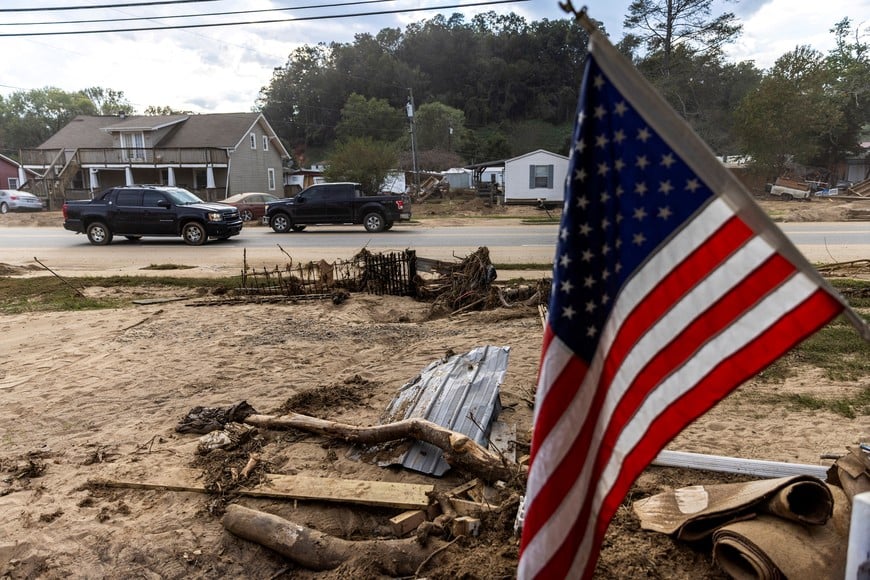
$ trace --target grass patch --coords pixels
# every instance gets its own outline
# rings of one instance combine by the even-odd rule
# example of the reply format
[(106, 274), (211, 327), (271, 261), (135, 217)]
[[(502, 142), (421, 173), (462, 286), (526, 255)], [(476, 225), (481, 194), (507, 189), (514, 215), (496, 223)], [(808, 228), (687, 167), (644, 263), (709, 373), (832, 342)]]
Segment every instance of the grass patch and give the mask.
[(32, 312), (71, 311), (116, 308), (130, 305), (137, 296), (91, 298), (80, 295), (75, 289), (83, 290), (88, 287), (97, 286), (105, 288), (142, 288), (144, 295), (150, 287), (168, 287), (193, 290), (200, 289), (234, 288), (240, 286), (240, 277), (218, 278), (200, 278), (148, 277), (115, 276), (111, 277), (80, 277), (60, 279), (55, 276), (23, 278), (0, 278), (0, 314), (14, 314)]
[[(767, 383), (780, 382), (797, 374), (797, 370), (801, 365), (818, 367), (822, 369), (826, 378), (837, 381), (852, 381), (870, 375), (870, 347), (844, 317), (840, 316), (804, 341), (755, 377)], [(828, 281), (842, 294), (853, 308), (865, 311), (870, 305), (870, 281), (854, 279), (836, 278)]]
[(853, 308), (862, 309), (870, 308), (870, 281), (847, 278), (830, 278), (829, 281), (834, 288), (837, 289)]
[(837, 381), (853, 381), (870, 374), (870, 346), (861, 338), (853, 327), (843, 317), (839, 317), (797, 346), (758, 375), (758, 379), (768, 382), (779, 382), (796, 375), (796, 369), (802, 365), (818, 367), (822, 369), (826, 378)]
[(870, 414), (870, 388), (865, 388), (854, 396), (831, 399), (823, 399), (809, 395), (797, 394), (774, 394), (759, 396), (756, 402), (786, 407), (793, 410), (820, 411), (828, 411), (851, 420), (858, 416)]
[(506, 263), (504, 264), (493, 264), (497, 271), (500, 270), (509, 271), (532, 270), (552, 271), (553, 267), (553, 263)]
[(196, 266), (181, 265), (171, 264), (151, 264), (151, 265), (141, 268), (143, 270), (153, 270), (157, 271), (168, 270), (181, 270), (192, 269)]

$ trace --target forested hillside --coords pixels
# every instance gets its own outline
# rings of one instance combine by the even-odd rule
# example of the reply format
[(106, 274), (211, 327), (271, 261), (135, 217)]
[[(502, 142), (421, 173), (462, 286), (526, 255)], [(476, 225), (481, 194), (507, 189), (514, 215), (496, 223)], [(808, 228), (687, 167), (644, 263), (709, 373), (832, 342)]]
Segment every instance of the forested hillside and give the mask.
[[(262, 111), (294, 157), (295, 166), (307, 166), (339, 156), (355, 159), (362, 148), (378, 157), (372, 164), (410, 168), (411, 137), (421, 168), (438, 170), (453, 166), (509, 157), (540, 148), (567, 154), (588, 36), (571, 18), (528, 22), (518, 15), (487, 12), (467, 21), (462, 15), (438, 16), (399, 28), (385, 28), (375, 34), (358, 34), (352, 42), (299, 46), (264, 84), (252, 109)], [(863, 30), (844, 17), (831, 31), (837, 47), (826, 55), (806, 45), (781, 56), (769, 70), (761, 70), (752, 62), (727, 62), (722, 49), (738, 37), (742, 26), (732, 13), (711, 14), (712, 0), (690, 0), (676, 4), (663, 0), (636, 0), (625, 16), (626, 35), (616, 44), (718, 155), (748, 155), (766, 175), (778, 175), (789, 162), (828, 169), (862, 151), (859, 145), (870, 129), (870, 50)], [(122, 110), (133, 112), (121, 90), (92, 87), (71, 94), (49, 87), (0, 96), (0, 152), (15, 158), (19, 149), (37, 146), (77, 114), (114, 114)], [(145, 114), (177, 113), (169, 107), (147, 107)]]

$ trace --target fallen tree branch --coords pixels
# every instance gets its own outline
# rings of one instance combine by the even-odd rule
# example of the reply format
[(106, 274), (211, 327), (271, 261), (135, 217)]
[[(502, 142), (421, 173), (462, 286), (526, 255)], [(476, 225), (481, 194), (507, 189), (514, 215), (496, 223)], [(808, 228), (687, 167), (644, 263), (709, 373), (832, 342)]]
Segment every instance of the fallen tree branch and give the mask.
[(349, 541), (322, 533), (271, 514), (237, 505), (229, 505), (222, 519), (222, 525), (232, 534), (264, 546), (308, 569), (316, 571), (330, 570), (361, 556), (378, 563), (384, 568), (383, 572), (392, 576), (405, 576), (414, 574), (434, 554), (443, 550), (446, 542), (430, 539), (424, 547), (414, 538), (387, 540), (374, 540)]
[(254, 414), (248, 416), (243, 420), (247, 424), (265, 429), (282, 430), (295, 429), (339, 439), (354, 444), (366, 444), (370, 445), (411, 438), (429, 443), (443, 450), (445, 460), (451, 465), (480, 477), (489, 482), (498, 480), (509, 481), (518, 476), (526, 477), (527, 467), (506, 462), (503, 458), (488, 451), (466, 435), (458, 433), (429, 421), (417, 418), (408, 419), (383, 425), (360, 427), (298, 414), (292, 413), (287, 415), (277, 416)]

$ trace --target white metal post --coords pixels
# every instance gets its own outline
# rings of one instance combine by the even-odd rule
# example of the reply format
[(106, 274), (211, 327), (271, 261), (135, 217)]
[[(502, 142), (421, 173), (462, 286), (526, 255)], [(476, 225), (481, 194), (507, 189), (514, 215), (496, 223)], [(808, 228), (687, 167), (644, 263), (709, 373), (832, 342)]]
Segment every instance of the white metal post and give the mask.
[(870, 491), (854, 495), (852, 502), (852, 509), (846, 569), (845, 580), (870, 580)]

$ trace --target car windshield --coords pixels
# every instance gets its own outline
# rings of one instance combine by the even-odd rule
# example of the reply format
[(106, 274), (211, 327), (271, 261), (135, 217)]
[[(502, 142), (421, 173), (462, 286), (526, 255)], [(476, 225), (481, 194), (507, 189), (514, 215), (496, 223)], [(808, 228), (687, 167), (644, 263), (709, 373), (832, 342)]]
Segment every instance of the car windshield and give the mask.
[(204, 201), (188, 190), (181, 188), (166, 188), (162, 190), (173, 200), (176, 205), (188, 205), (200, 203)]

